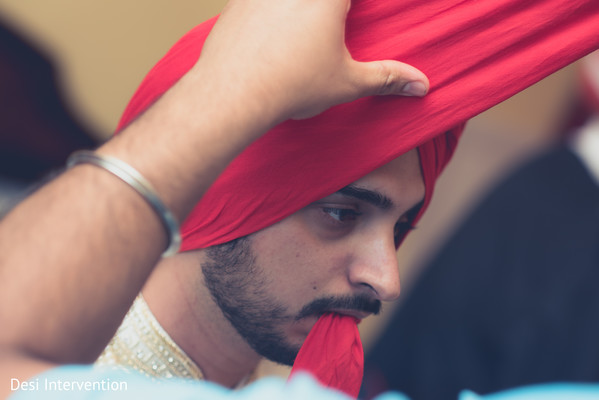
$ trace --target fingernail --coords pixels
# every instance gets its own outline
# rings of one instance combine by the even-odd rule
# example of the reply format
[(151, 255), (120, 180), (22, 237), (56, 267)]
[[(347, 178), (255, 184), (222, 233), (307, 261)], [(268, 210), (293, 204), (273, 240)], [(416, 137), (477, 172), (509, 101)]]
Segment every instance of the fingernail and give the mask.
[(418, 81), (408, 82), (402, 89), (402, 94), (407, 95), (420, 97), (425, 95), (427, 91), (426, 87), (422, 82)]

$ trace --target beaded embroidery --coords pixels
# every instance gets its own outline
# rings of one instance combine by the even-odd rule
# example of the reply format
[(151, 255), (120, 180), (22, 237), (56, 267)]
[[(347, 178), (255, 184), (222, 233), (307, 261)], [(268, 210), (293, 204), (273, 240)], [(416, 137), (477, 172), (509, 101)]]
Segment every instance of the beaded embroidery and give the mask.
[(203, 379), (203, 374), (199, 368), (170, 337), (157, 321), (140, 293), (136, 299), (115, 335), (96, 362), (97, 366), (103, 366), (132, 368), (152, 378), (176, 378)]

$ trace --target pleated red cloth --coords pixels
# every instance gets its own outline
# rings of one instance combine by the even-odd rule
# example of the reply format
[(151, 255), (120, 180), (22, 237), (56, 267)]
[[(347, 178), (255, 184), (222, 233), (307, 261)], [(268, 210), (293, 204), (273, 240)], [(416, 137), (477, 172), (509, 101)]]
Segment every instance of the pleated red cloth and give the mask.
[[(431, 90), (425, 98), (369, 97), (335, 107), (314, 118), (301, 121), (288, 121), (272, 129), (235, 159), (212, 186), (182, 225), (183, 251), (220, 244), (252, 233), (271, 225), (309, 204), (338, 190), (411, 149), (418, 148), (426, 191), (425, 202), (417, 218), (424, 212), (432, 196), (435, 181), (451, 157), (466, 120), (491, 107), (599, 47), (599, 0), (354, 0), (348, 17), (345, 41), (353, 57), (359, 60), (395, 59), (409, 63), (422, 70), (430, 78)], [(214, 23), (213, 19), (198, 26), (185, 35), (149, 73), (130, 102), (119, 124), (119, 131), (150, 105), (192, 67), (200, 55), (202, 44)], [(360, 338), (354, 330), (333, 327), (327, 334), (314, 333), (317, 337), (334, 339), (321, 343), (317, 340), (308, 341), (301, 352), (332, 355), (345, 352), (345, 348), (331, 346)], [(334, 376), (354, 373), (347, 369), (336, 369), (334, 362), (323, 359), (324, 368), (315, 365), (313, 369)], [(336, 381), (320, 375), (321, 382)]]
[(315, 376), (322, 384), (328, 387), (340, 390), (353, 397), (358, 397), (363, 377), (364, 361), (364, 352), (357, 325), (359, 321), (354, 317), (331, 313), (327, 313), (320, 317), (310, 332), (298, 354), (290, 375), (291, 379), (297, 372), (308, 372)]

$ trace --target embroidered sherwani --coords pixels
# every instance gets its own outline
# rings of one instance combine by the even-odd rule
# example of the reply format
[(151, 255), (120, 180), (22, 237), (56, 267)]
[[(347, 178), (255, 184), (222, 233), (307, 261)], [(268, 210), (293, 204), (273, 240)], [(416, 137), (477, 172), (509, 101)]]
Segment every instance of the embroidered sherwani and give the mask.
[(203, 374), (199, 368), (171, 338), (168, 334), (160, 325), (154, 316), (140, 293), (136, 299), (113, 338), (98, 359), (95, 365), (132, 368), (150, 377), (157, 378), (176, 378), (203, 379)]

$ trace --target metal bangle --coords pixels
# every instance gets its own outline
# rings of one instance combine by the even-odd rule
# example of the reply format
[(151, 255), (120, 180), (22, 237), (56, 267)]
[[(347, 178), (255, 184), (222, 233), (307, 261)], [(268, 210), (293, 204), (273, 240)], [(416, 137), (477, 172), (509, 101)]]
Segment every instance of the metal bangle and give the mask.
[(161, 257), (167, 257), (176, 254), (179, 250), (181, 243), (181, 239), (178, 222), (170, 210), (166, 207), (149, 181), (142, 176), (138, 171), (126, 163), (114, 157), (105, 155), (101, 155), (91, 151), (77, 151), (70, 156), (67, 161), (67, 167), (72, 167), (76, 165), (86, 163), (94, 165), (108, 171), (119, 178), (140, 194), (148, 204), (152, 207), (159, 217), (167, 232), (169, 239), (169, 245)]

